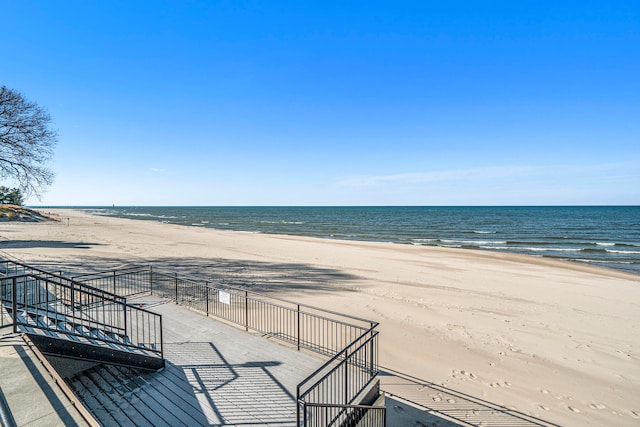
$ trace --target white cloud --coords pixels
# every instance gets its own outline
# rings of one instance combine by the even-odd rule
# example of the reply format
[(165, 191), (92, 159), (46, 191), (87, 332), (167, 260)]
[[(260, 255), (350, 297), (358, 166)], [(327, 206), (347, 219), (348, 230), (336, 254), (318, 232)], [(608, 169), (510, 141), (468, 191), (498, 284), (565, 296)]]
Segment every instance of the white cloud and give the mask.
[(363, 175), (347, 177), (337, 182), (334, 188), (335, 194), (344, 194), (348, 204), (413, 205), (516, 205), (611, 204), (636, 204), (640, 202), (640, 166), (637, 161), (613, 164), (529, 166), (523, 165), (486, 167), (378, 175)]
[(387, 175), (363, 175), (347, 177), (338, 184), (345, 186), (370, 186), (384, 184), (388, 183), (393, 184), (411, 184), (430, 183), (446, 181), (456, 181), (483, 178), (502, 178), (510, 176), (519, 176), (528, 175), (535, 173), (536, 167), (508, 166), (503, 167), (489, 167), (466, 169), (458, 169), (441, 171), (419, 172), (404, 173)]
[[(349, 176), (339, 181), (337, 185), (347, 187), (368, 187), (386, 184), (394, 185), (409, 184), (422, 184), (466, 181), (470, 182), (511, 179), (530, 179), (541, 178), (548, 179), (553, 178), (601, 175), (610, 173), (614, 176), (618, 176), (625, 171), (633, 170), (633, 165), (625, 164), (577, 165), (529, 166), (520, 165), (484, 167), (423, 172), (416, 172), (382, 175), (365, 175)], [(636, 180), (640, 172), (635, 175)]]

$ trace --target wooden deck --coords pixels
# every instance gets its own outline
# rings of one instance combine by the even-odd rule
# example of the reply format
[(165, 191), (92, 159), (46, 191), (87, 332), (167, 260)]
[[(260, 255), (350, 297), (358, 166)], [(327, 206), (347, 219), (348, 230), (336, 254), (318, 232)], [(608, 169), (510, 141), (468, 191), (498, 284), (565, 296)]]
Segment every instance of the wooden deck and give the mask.
[(164, 344), (166, 367), (157, 373), (145, 373), (132, 369), (100, 365), (69, 379), (70, 386), (103, 425), (176, 426), (180, 425), (237, 426), (267, 425), (280, 426), (294, 426), (296, 421), (295, 386), (325, 361), (320, 357), (293, 349), (268, 339), (157, 298), (149, 297), (133, 302), (140, 303), (163, 316)]

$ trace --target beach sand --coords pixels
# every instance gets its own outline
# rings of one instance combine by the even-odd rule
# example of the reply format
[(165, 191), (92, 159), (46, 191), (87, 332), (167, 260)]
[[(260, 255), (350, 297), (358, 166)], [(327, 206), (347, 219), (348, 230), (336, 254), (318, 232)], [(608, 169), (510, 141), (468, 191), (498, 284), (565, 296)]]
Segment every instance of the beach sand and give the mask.
[(261, 292), (381, 322), (380, 365), (528, 414), (565, 426), (640, 426), (640, 276), (563, 261), (484, 251), (232, 232), (97, 216), (74, 210), (51, 209), (63, 220), (56, 222), (0, 224), (0, 251), (20, 259), (56, 270), (72, 268), (81, 271), (121, 266), (128, 263), (147, 263), (229, 283), (250, 284)]

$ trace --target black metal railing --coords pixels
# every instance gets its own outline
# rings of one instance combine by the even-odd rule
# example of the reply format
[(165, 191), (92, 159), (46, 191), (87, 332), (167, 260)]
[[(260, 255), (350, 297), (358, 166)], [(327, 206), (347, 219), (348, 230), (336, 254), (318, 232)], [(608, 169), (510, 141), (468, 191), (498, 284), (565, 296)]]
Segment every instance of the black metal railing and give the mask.
[(361, 405), (341, 405), (319, 404), (307, 403), (302, 425), (309, 426), (323, 426), (358, 427), (376, 427), (385, 426), (386, 411), (385, 407), (376, 407)]
[(299, 349), (303, 348), (319, 353), (332, 356), (370, 328), (372, 324), (366, 320), (305, 305), (230, 286), (219, 285), (203, 281), (198, 281), (164, 273), (153, 270), (153, 293), (174, 299), (177, 303), (197, 309), (211, 316), (217, 317), (236, 324), (248, 330), (255, 331), (294, 345)]
[[(354, 401), (374, 379), (378, 372), (377, 328), (378, 323), (367, 320), (234, 287), (165, 272), (149, 267), (135, 267), (127, 269), (110, 271), (82, 276), (75, 276), (75, 280), (86, 281), (94, 286), (119, 291), (133, 289), (137, 293), (148, 292), (229, 322), (296, 346), (297, 349), (306, 349), (331, 357), (326, 363), (297, 386), (298, 424), (309, 426), (326, 425), (318, 422), (331, 417), (333, 425), (345, 425), (368, 414), (366, 407), (378, 415), (385, 409), (354, 405)], [(379, 416), (371, 418), (370, 426), (383, 424), (372, 424)]]
[(101, 294), (108, 298), (112, 298), (126, 304), (126, 298), (101, 287), (95, 287), (88, 283), (80, 282), (64, 276), (61, 272), (56, 273), (37, 268), (17, 261), (9, 260), (0, 260), (0, 278), (7, 277), (25, 275), (34, 275), (43, 278), (47, 278), (55, 282), (64, 284), (70, 287), (81, 287), (85, 289), (90, 290), (98, 294)]
[(48, 278), (27, 274), (0, 279), (2, 290), (2, 299), (10, 310), (14, 327), (22, 325), (32, 327), (37, 329), (63, 332), (67, 335), (82, 335), (81, 331), (101, 328), (105, 334), (125, 334), (125, 313), (124, 306), (117, 300), (104, 293), (99, 294), (81, 288), (55, 282)]
[(73, 280), (97, 288), (107, 290), (122, 297), (127, 297), (147, 293), (151, 291), (151, 277), (149, 273), (149, 267), (130, 267), (130, 268), (111, 271), (106, 274), (104, 272), (75, 275), (70, 278)]
[(120, 270), (112, 270), (84, 275), (73, 276), (74, 280), (99, 288), (115, 292), (122, 296), (149, 293), (173, 300), (177, 303), (203, 312), (207, 315), (220, 318), (250, 330), (255, 331), (286, 342), (325, 355), (333, 356), (378, 323), (371, 322), (367, 320), (249, 291), (234, 286), (222, 285), (199, 279), (161, 271), (150, 267), (132, 267)]
[[(86, 291), (91, 291), (94, 295), (99, 296), (107, 300), (114, 300), (121, 304), (126, 304), (126, 299), (106, 291), (76, 282), (71, 279), (65, 277), (60, 273), (54, 273), (47, 271), (13, 260), (0, 260), (0, 276), (2, 289), (0, 293), (2, 300), (5, 305), (10, 304), (10, 300), (5, 299), (5, 295), (10, 295), (10, 281), (4, 280), (8, 278), (23, 276), (33, 276), (42, 279), (48, 279), (51, 283), (55, 283), (65, 285), (65, 288), (70, 290), (78, 288), (82, 288)], [(68, 301), (76, 295), (72, 291), (61, 294), (62, 300)], [(0, 316), (0, 326), (6, 325), (8, 321), (5, 315)], [(12, 320), (8, 322), (12, 323)]]
[(0, 277), (17, 276), (21, 275), (34, 274), (41, 276), (41, 277), (54, 278), (61, 281), (69, 281), (62, 274), (61, 272), (54, 272), (48, 271), (31, 266), (15, 260), (0, 259)]
[(136, 306), (128, 305), (125, 297), (17, 262), (0, 260), (0, 299), (2, 306), (1, 327), (11, 323), (16, 331), (20, 328), (60, 334), (68, 337), (83, 337), (93, 344), (108, 343), (136, 350), (142, 350), (163, 358), (162, 327), (162, 319), (160, 315)]
[[(307, 426), (342, 425), (343, 421), (354, 417), (352, 404), (375, 378), (378, 372), (378, 365), (377, 342), (378, 334), (374, 326), (364, 334), (356, 339), (309, 376), (297, 386), (298, 416), (298, 423)], [(322, 420), (326, 420), (326, 416), (330, 416), (333, 421), (329, 423), (320, 422), (318, 417), (309, 417), (307, 413), (311, 406), (316, 411), (325, 406), (322, 413), (326, 415)]]

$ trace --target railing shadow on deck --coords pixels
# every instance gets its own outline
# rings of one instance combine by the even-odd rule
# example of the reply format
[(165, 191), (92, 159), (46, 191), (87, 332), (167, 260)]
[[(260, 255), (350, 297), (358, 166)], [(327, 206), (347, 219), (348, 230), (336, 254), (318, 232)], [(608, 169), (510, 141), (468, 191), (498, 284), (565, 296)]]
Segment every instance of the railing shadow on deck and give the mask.
[[(131, 266), (116, 270), (77, 275), (72, 279), (97, 288), (111, 289), (114, 294), (125, 296), (147, 293), (172, 300), (176, 303), (237, 325), (248, 331), (253, 331), (295, 346), (298, 350), (305, 349), (330, 357), (323, 366), (298, 385), (296, 392), (298, 425), (302, 422), (305, 426), (338, 425), (353, 425), (366, 417), (368, 411), (383, 414), (385, 408), (359, 407), (359, 403), (371, 403), (364, 392), (375, 380), (378, 370), (377, 322), (292, 301), (230, 285), (224, 282), (214, 282), (148, 266)], [(324, 418), (312, 414), (325, 414)]]
[[(261, 424), (295, 426), (295, 412), (291, 411), (296, 399), (271, 372), (269, 368), (280, 365), (278, 361), (252, 361), (236, 364), (230, 363), (216, 346), (210, 342), (168, 343), (166, 347), (167, 363), (163, 370), (153, 374), (113, 368), (94, 369), (86, 375), (90, 381), (78, 376), (71, 381), (74, 389), (89, 400), (93, 398), (90, 390), (82, 390), (80, 383), (91, 384), (104, 389), (102, 394), (112, 396), (114, 402), (93, 402), (92, 409), (99, 421), (105, 425), (128, 420), (137, 424), (180, 425), (205, 425), (210, 426), (257, 425)], [(87, 405), (91, 407), (92, 402), (88, 400)]]

